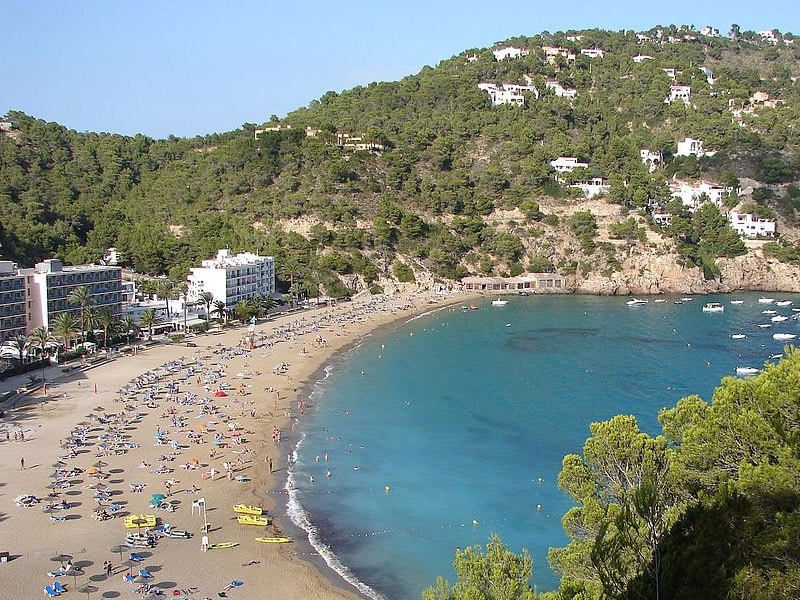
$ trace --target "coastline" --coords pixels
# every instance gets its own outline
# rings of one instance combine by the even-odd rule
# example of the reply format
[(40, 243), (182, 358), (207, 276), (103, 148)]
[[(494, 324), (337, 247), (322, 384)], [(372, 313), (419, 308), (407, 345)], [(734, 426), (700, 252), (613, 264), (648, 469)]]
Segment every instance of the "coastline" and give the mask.
[[(180, 395), (158, 392), (155, 406), (125, 428), (140, 447), (106, 459), (106, 484), (128, 514), (153, 513), (176, 527), (194, 532), (191, 540), (161, 540), (144, 562), (153, 574), (152, 584), (168, 595), (202, 599), (215, 596), (235, 581), (243, 582), (228, 594), (241, 600), (283, 598), (357, 599), (364, 596), (326, 564), (305, 538), (297, 538), (286, 517), (285, 457), (297, 441), (282, 436), (279, 449), (269, 442), (270, 431), (289, 432), (297, 411), (334, 357), (346, 352), (374, 330), (471, 297), (461, 293), (440, 294), (412, 289), (392, 295), (355, 299), (351, 302), (276, 317), (256, 326), (257, 346), (250, 352), (225, 358), (227, 377), (245, 391), (219, 399), (221, 420), (237, 426), (226, 432), (219, 422), (207, 429), (225, 437), (238, 436), (246, 441), (238, 452), (236, 444), (227, 444), (217, 456), (209, 455), (210, 444), (185, 444), (183, 435), (197, 423), (188, 420), (198, 408), (178, 403), (183, 394), (211, 394), (193, 376), (178, 382)], [(122, 411), (119, 390), (142, 373), (152, 373), (168, 362), (179, 361), (208, 369), (218, 361), (218, 348), (239, 348), (245, 327), (196, 337), (197, 348), (176, 344), (160, 345), (88, 370), (63, 374), (48, 382), (48, 394), (35, 390), (9, 410), (0, 422), (0, 442), (6, 445), (0, 459), (5, 485), (0, 486), (0, 515), (3, 519), (0, 552), (9, 551), (11, 560), (0, 565), (6, 590), (15, 598), (31, 597), (53, 581), (46, 572), (59, 566), (50, 559), (58, 553), (72, 554), (74, 563), (83, 566), (82, 574), (59, 578), (67, 588), (125, 595), (136, 585), (121, 580), (134, 566), (125, 561), (127, 552), (110, 552), (125, 540), (120, 517), (101, 522), (91, 518), (95, 505), (86, 472), (97, 458), (88, 449), (67, 463), (83, 470), (60, 496), (72, 505), (57, 522), (41, 510), (46, 501), (49, 472), (61, 452), (58, 441), (83, 420)], [(169, 513), (147, 508), (150, 494), (160, 492), (160, 478), (136, 467), (144, 463), (153, 464), (160, 453), (149, 440), (165, 425), (167, 434), (180, 440), (180, 450), (170, 469), (189, 457), (198, 459), (204, 472), (224, 461), (239, 464), (232, 472), (244, 481), (217, 476), (207, 482), (198, 472), (174, 468), (175, 490), (169, 495), (179, 508)], [(257, 544), (252, 538), (261, 531), (237, 524), (230, 507), (237, 503), (261, 505), (276, 521), (263, 536), (292, 530), (295, 544)], [(228, 541), (238, 544), (234, 548), (201, 552), (201, 526), (189, 508), (198, 495), (206, 500), (211, 542)], [(14, 506), (14, 498), (23, 493), (34, 494), (43, 501), (30, 509)], [(186, 413), (187, 427), (169, 426), (165, 408), (175, 414)], [(146, 494), (131, 494), (128, 488), (132, 480), (146, 480)], [(25, 431), (25, 442), (5, 441), (5, 432)], [(114, 565), (113, 574), (107, 578), (100, 567), (107, 559)], [(21, 385), (18, 379), (0, 383), (0, 392)], [(288, 364), (286, 373), (270, 368), (274, 365)], [(269, 456), (276, 463), (272, 474), (266, 466)], [(101, 428), (93, 428), (88, 438), (97, 437)], [(192, 485), (200, 488), (196, 496), (189, 493)], [(23, 457), (27, 468), (18, 467)]]

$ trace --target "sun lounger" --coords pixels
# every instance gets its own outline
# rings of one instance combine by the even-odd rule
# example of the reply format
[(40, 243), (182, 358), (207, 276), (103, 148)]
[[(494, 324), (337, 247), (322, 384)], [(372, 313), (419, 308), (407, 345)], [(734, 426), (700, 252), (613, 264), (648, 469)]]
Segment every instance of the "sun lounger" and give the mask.
[(45, 594), (49, 597), (55, 597), (59, 595), (57, 591), (56, 591), (50, 586), (45, 586), (43, 589)]
[(129, 559), (136, 562), (141, 562), (145, 559), (143, 557), (134, 552), (130, 554)]
[(139, 576), (148, 579), (153, 577), (151, 573), (145, 569), (140, 569), (139, 572)]
[(67, 592), (67, 590), (58, 580), (54, 581), (52, 585), (54, 590), (59, 594)]
[(66, 520), (66, 516), (60, 516), (50, 514), (50, 520), (53, 522), (62, 522)]
[(54, 578), (63, 576), (67, 573), (65, 569), (61, 569), (57, 571), (51, 571), (47, 573), (49, 576)]
[(123, 576), (123, 580), (129, 583), (130, 583), (134, 582), (136, 577), (131, 573), (127, 573)]

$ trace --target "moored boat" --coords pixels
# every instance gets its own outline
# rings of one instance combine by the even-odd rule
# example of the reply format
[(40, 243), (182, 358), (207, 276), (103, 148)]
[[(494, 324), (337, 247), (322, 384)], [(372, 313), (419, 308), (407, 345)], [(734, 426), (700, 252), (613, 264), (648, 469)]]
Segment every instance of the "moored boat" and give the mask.
[(760, 372), (760, 369), (753, 367), (736, 367), (736, 373), (739, 375), (754, 375)]
[(733, 305), (739, 305), (743, 304), (744, 301), (742, 300), (732, 300), (729, 302)]
[(774, 298), (765, 297), (761, 297), (758, 301), (760, 303), (766, 304), (770, 304), (774, 302)]
[(781, 341), (790, 340), (797, 338), (797, 334), (783, 333), (776, 333), (772, 335), (773, 339)]
[(777, 301), (775, 304), (778, 306), (788, 306), (792, 304), (792, 301), (790, 300), (780, 300), (782, 301)]
[(633, 297), (625, 303), (629, 306), (643, 305), (648, 303), (648, 300), (644, 300)]
[(498, 299), (494, 299), (491, 304), (494, 306), (503, 306), (507, 304), (509, 302), (506, 300)]
[(732, 334), (730, 337), (733, 339), (742, 339), (746, 338), (746, 334)]
[(710, 302), (705, 304), (702, 308), (702, 312), (724, 312), (724, 305), (718, 302)]

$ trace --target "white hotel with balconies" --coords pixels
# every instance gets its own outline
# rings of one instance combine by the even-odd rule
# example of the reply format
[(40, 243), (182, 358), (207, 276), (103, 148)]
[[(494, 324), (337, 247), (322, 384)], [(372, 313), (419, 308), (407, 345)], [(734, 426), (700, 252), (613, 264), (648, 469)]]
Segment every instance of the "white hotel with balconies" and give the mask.
[(233, 308), (239, 301), (261, 295), (271, 295), (275, 293), (275, 269), (273, 257), (261, 256), (247, 252), (232, 255), (228, 249), (220, 249), (214, 259), (203, 260), (200, 267), (191, 268), (188, 278), (188, 298), (195, 303), (203, 292), (211, 292), (215, 301), (224, 301), (226, 308)]

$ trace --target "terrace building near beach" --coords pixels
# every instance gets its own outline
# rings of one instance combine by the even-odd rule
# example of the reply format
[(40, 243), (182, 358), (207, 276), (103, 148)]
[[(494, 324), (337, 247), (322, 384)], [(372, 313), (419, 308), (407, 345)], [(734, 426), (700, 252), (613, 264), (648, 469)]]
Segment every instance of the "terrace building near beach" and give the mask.
[(33, 268), (19, 270), (26, 277), (27, 301), (27, 328), (28, 332), (39, 326), (50, 327), (54, 319), (59, 315), (65, 313), (78, 317), (80, 313), (80, 306), (69, 301), (69, 297), (77, 287), (86, 287), (89, 293), (89, 305), (98, 310), (107, 310), (118, 318), (122, 313), (122, 268), (115, 266), (87, 265), (65, 266), (58, 259), (46, 259)]
[(565, 292), (566, 281), (564, 276), (552, 273), (534, 273), (515, 277), (489, 277), (473, 276), (462, 278), (461, 283), (466, 291), (478, 291), (496, 293), (544, 293)]
[(20, 274), (16, 264), (10, 261), (0, 261), (0, 343), (13, 339), (19, 335), (26, 335), (27, 316), (26, 307), (26, 280), (24, 275)]
[(191, 268), (188, 278), (188, 298), (195, 303), (203, 292), (211, 292), (215, 301), (222, 300), (227, 308), (233, 308), (239, 301), (261, 295), (271, 295), (275, 293), (275, 267), (273, 257), (261, 256), (247, 252), (232, 255), (228, 249), (220, 249), (214, 259), (203, 260), (200, 267)]

